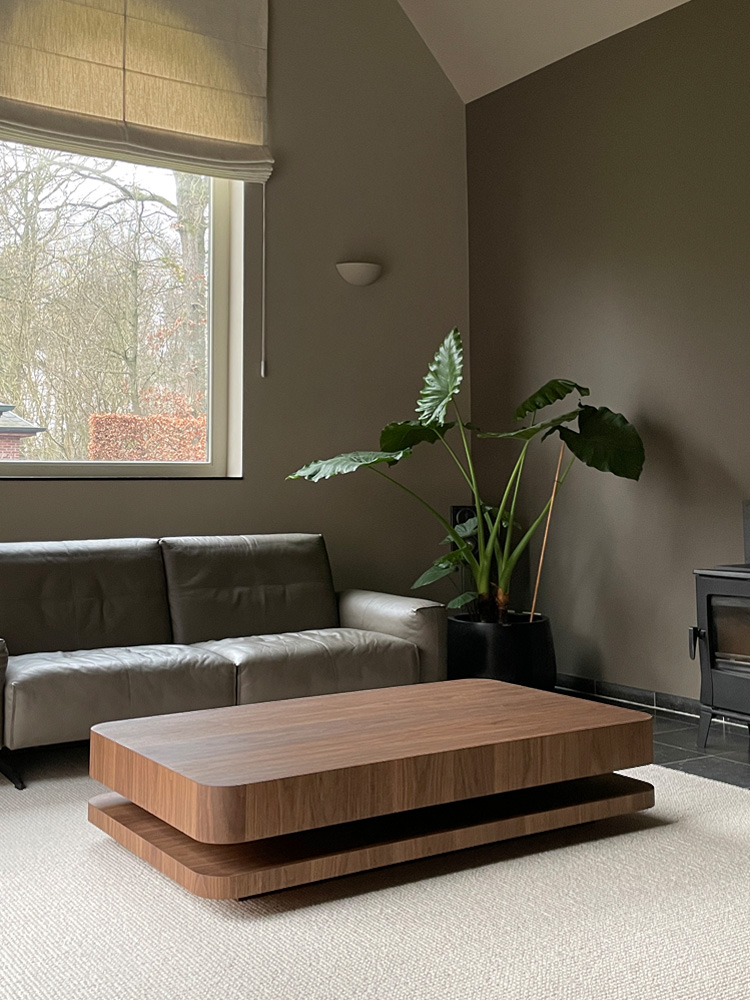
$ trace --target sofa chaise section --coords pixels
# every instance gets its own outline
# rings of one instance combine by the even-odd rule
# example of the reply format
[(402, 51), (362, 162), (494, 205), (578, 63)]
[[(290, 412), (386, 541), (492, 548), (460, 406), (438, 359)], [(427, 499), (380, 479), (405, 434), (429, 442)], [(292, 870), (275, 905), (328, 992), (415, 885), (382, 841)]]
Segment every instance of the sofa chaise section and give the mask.
[(0, 545), (0, 627), (9, 652), (3, 693), (2, 743), (10, 749), (87, 739), (92, 725), (109, 720), (230, 705), (234, 703), (235, 667), (223, 657), (173, 643), (161, 553), (156, 539), (117, 539), (63, 542), (7, 543)]

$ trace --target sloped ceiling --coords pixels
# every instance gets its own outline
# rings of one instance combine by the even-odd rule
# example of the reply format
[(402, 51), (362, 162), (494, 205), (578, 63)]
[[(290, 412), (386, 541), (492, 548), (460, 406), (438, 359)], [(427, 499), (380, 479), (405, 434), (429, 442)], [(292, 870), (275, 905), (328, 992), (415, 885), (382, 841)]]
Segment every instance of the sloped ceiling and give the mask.
[(461, 97), (467, 103), (592, 44), (689, 1), (685, 0), (398, 0)]

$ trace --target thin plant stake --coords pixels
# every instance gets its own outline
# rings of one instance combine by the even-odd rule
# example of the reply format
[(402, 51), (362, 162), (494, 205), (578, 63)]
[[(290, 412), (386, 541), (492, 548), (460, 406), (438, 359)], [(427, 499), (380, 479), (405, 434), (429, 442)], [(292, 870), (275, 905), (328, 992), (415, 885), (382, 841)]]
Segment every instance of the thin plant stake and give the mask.
[(561, 445), (550, 503), (540, 555), (532, 604), (529, 621), (532, 622), (534, 616), (546, 547), (551, 517), (556, 495), (560, 482), (560, 473), (565, 445), (563, 441)]

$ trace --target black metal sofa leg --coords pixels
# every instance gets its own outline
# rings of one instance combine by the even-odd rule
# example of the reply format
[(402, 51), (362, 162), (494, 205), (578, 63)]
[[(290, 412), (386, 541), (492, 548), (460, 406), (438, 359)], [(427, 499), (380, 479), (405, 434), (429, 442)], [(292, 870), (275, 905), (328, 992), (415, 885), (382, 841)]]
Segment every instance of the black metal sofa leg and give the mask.
[(0, 774), (4, 775), (18, 790), (24, 790), (26, 786), (9, 758), (8, 752), (4, 750), (0, 750)]

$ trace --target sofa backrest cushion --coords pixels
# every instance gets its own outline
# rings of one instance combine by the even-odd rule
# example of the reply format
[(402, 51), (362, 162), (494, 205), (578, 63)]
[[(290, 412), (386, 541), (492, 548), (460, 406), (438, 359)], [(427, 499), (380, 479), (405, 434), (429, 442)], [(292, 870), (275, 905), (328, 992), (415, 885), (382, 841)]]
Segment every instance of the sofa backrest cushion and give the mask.
[(171, 631), (162, 558), (157, 539), (107, 539), (100, 540), (0, 543), (0, 634), (6, 641), (11, 655), (30, 653), (171, 642)]
[(214, 639), (334, 627), (338, 624), (338, 609), (323, 536), (310, 534), (262, 534), (257, 535), (207, 536), (165, 538), (161, 540), (175, 643), (191, 643)]

